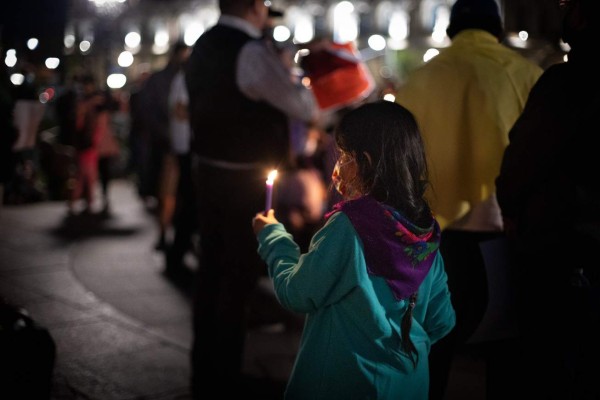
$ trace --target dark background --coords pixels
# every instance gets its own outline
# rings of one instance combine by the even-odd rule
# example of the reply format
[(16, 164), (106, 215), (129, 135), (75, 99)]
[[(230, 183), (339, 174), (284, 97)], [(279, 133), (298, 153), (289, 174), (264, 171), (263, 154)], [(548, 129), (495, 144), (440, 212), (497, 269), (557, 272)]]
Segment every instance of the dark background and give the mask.
[[(67, 19), (67, 12), (69, 0), (1, 0), (0, 5), (0, 33), (2, 40), (3, 49), (15, 48), (19, 57), (25, 56), (30, 61), (34, 63), (42, 63), (48, 57), (60, 57), (63, 53), (63, 42), (64, 30)], [(26, 46), (26, 41), (33, 36), (39, 39), (39, 45), (35, 52), (31, 52)]]

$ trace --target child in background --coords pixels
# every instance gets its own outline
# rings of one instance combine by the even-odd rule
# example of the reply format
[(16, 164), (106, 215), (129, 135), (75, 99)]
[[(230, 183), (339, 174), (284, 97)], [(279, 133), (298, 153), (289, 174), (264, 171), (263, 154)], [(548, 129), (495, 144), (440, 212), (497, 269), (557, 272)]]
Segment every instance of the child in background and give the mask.
[(299, 350), (286, 391), (286, 399), (323, 399), (342, 398), (365, 399), (428, 399), (428, 353), (431, 345), (449, 333), (455, 325), (455, 314), (451, 303), (443, 260), (438, 250), (440, 230), (423, 195), (427, 185), (427, 165), (420, 133), (412, 114), (400, 105), (391, 102), (379, 101), (365, 104), (351, 111), (342, 118), (335, 133), (339, 155), (332, 179), (343, 198), (326, 217), (326, 225), (314, 235), (307, 253), (301, 254), (298, 246), (275, 217), (273, 210), (255, 215), (253, 226), (259, 242), (258, 252), (267, 264), (278, 300), (287, 309), (307, 315)]

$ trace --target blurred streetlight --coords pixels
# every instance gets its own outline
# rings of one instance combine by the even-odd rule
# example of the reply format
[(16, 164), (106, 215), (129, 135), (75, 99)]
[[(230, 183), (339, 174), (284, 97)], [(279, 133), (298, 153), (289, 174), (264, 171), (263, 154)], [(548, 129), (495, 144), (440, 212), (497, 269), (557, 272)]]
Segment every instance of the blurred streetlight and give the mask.
[(119, 66), (124, 67), (128, 67), (132, 65), (134, 60), (133, 54), (131, 52), (127, 51), (122, 51), (124, 52), (121, 52), (118, 58), (118, 62)]
[(59, 66), (60, 62), (60, 61), (58, 58), (54, 57), (50, 57), (45, 60), (45, 64), (48, 69), (55, 69)]
[(112, 89), (117, 89), (121, 88), (126, 84), (127, 80), (126, 76), (123, 74), (117, 73), (113, 73), (115, 74), (110, 74), (107, 78), (106, 82), (108, 87)]
[(39, 42), (40, 41), (36, 38), (30, 38), (27, 42), (27, 46), (30, 50), (34, 50), (38, 46)]

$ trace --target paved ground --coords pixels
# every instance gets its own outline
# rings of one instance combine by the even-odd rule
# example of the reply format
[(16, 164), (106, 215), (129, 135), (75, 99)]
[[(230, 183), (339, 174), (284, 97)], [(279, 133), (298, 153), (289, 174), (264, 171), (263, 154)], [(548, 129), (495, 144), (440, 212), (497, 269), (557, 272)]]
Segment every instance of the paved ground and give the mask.
[[(191, 317), (189, 292), (180, 286), (175, 285), (162, 275), (163, 261), (160, 254), (151, 248), (157, 235), (154, 221), (137, 198), (132, 186), (125, 180), (114, 182), (112, 189), (113, 211), (109, 218), (93, 215), (69, 217), (63, 202), (45, 202), (15, 206), (3, 206), (0, 210), (0, 296), (27, 309), (32, 317), (49, 330), (56, 344), (57, 356), (54, 372), (52, 400), (71, 400), (188, 399), (189, 357), (191, 338)], [(277, 315), (267, 324), (257, 324), (249, 333), (244, 369), (248, 376), (256, 378), (255, 398), (280, 398), (284, 383), (289, 374), (297, 348), (300, 333), (298, 327), (283, 324), (289, 316)], [(455, 362), (451, 378), (448, 399), (482, 399), (485, 386), (482, 377), (485, 369), (477, 358), (463, 355)], [(257, 302), (254, 314), (257, 320), (273, 311), (268, 302)], [(262, 282), (264, 298), (270, 299), (271, 292), (268, 283)]]

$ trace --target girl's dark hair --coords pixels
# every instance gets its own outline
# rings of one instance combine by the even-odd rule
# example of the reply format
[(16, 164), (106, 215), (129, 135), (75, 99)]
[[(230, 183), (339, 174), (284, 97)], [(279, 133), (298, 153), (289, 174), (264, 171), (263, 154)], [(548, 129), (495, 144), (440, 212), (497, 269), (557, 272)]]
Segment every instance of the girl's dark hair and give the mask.
[(428, 185), (428, 172), (423, 142), (416, 121), (410, 111), (396, 103), (383, 100), (364, 104), (344, 115), (336, 127), (335, 136), (336, 144), (341, 150), (354, 156), (357, 164), (363, 192), (368, 193), (377, 200), (397, 209), (410, 221), (418, 226), (427, 227), (431, 224), (431, 213), (424, 194)]
[[(362, 192), (368, 193), (377, 200), (397, 209), (409, 220), (418, 226), (426, 228), (431, 225), (431, 213), (424, 194), (428, 184), (428, 173), (424, 147), (418, 126), (414, 117), (407, 109), (396, 103), (385, 101), (377, 101), (360, 106), (344, 115), (337, 126), (335, 133), (336, 143), (341, 150), (352, 155), (357, 163)], [(416, 367), (418, 353), (410, 337), (413, 310), (417, 299), (417, 293), (413, 293), (408, 300), (408, 305), (401, 322), (401, 347)]]

